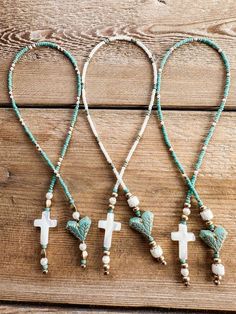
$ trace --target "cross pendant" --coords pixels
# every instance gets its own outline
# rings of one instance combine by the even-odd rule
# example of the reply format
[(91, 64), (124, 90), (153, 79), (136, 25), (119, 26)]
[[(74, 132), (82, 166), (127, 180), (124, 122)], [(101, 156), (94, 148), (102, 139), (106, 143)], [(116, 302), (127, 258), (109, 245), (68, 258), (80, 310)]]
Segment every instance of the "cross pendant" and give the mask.
[(112, 235), (113, 231), (120, 231), (121, 229), (121, 223), (119, 222), (115, 222), (114, 219), (114, 214), (113, 212), (109, 212), (108, 214), (107, 212), (107, 220), (100, 220), (98, 224), (98, 227), (105, 230), (104, 240), (104, 244), (103, 245), (105, 249), (109, 251), (111, 247), (112, 239)]
[(49, 234), (49, 228), (52, 228), (57, 226), (57, 220), (51, 220), (50, 217), (50, 211), (45, 210), (45, 211), (42, 212), (42, 218), (40, 219), (35, 219), (34, 222), (34, 226), (36, 227), (40, 227), (40, 243), (43, 248), (46, 248), (48, 244)]
[(179, 227), (179, 231), (177, 232), (172, 232), (171, 235), (171, 239), (174, 241), (179, 241), (179, 259), (187, 260), (188, 256), (188, 242), (193, 241), (195, 241), (195, 236), (193, 233), (187, 232), (187, 225), (185, 224), (181, 224), (180, 222)]

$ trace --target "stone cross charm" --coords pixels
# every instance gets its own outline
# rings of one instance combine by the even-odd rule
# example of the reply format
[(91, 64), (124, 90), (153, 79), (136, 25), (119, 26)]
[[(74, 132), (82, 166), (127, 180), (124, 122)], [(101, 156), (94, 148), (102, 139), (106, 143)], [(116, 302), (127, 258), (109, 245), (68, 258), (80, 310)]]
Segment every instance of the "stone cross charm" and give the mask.
[(179, 224), (179, 231), (177, 232), (172, 232), (171, 235), (171, 239), (174, 241), (179, 241), (179, 259), (187, 260), (188, 256), (188, 248), (187, 246), (189, 241), (195, 241), (195, 236), (193, 233), (187, 232), (187, 225), (185, 224)]
[(46, 248), (48, 244), (49, 234), (49, 228), (52, 228), (57, 226), (57, 220), (51, 220), (50, 217), (50, 211), (46, 211), (46, 210), (42, 212), (42, 218), (40, 219), (35, 219), (34, 222), (34, 226), (36, 227), (40, 227), (41, 230), (40, 235), (40, 243), (42, 246), (42, 247)]
[(114, 213), (110, 212), (111, 213), (107, 213), (107, 220), (100, 220), (98, 224), (98, 227), (105, 230), (104, 243), (104, 249), (105, 247), (107, 251), (108, 250), (111, 248), (112, 236), (113, 231), (120, 231), (121, 229), (121, 223), (119, 222), (115, 222), (114, 219)]

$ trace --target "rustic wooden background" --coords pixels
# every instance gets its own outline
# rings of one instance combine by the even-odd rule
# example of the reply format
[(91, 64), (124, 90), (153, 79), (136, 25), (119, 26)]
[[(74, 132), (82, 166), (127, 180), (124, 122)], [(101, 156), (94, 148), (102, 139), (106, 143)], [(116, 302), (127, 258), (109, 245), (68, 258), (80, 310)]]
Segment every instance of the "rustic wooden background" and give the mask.
[[(0, 307), (2, 313), (34, 311), (39, 312), (73, 311), (67, 308), (60, 308), (62, 304), (105, 306), (117, 306), (116, 313), (127, 307), (148, 308), (204, 309), (211, 310), (236, 310), (236, 256), (235, 252), (236, 238), (235, 224), (236, 174), (236, 1), (200, 0), (195, 1), (185, 0), (106, 0), (30, 1), (24, 0), (12, 1), (0, 0), (0, 206), (0, 300), (61, 304), (56, 307), (46, 307), (22, 306), (8, 303)], [(128, 220), (131, 214), (122, 195), (116, 208), (116, 220), (122, 222), (122, 232), (114, 234), (112, 254), (112, 271), (109, 277), (103, 277), (101, 264), (103, 233), (96, 228), (98, 220), (105, 217), (105, 209), (115, 180), (97, 146), (86, 121), (85, 114), (81, 111), (71, 145), (62, 169), (63, 174), (83, 214), (88, 214), (94, 221), (88, 238), (89, 258), (88, 269), (83, 273), (78, 265), (79, 261), (78, 242), (63, 228), (71, 215), (61, 189), (57, 185), (53, 203), (52, 216), (57, 218), (59, 223), (57, 230), (51, 230), (49, 251), (50, 271), (48, 276), (42, 276), (39, 266), (39, 231), (33, 227), (33, 220), (41, 215), (45, 193), (49, 183), (50, 171), (35, 151), (19, 125), (10, 106), (6, 86), (7, 71), (14, 54), (24, 45), (41, 40), (55, 41), (73, 53), (82, 68), (83, 62), (91, 49), (102, 37), (117, 34), (126, 34), (141, 39), (156, 55), (158, 63), (168, 47), (187, 36), (208, 36), (217, 42), (229, 56), (232, 68), (232, 86), (227, 106), (208, 151), (196, 186), (206, 204), (214, 210), (216, 223), (224, 224), (230, 234), (222, 252), (223, 261), (226, 266), (226, 276), (222, 286), (213, 287), (210, 274), (210, 255), (199, 239), (188, 247), (192, 284), (187, 290), (181, 283), (177, 258), (177, 244), (170, 241), (170, 232), (176, 229), (186, 189), (182, 180), (166, 152), (154, 112), (144, 137), (133, 158), (125, 176), (126, 181), (134, 193), (138, 195), (144, 210), (151, 209), (155, 214), (154, 234), (164, 248), (168, 264), (166, 268), (154, 263), (147, 251), (147, 246), (142, 238), (128, 227)], [(120, 44), (106, 47), (97, 54), (88, 71), (88, 97), (98, 129), (115, 162), (120, 166), (141, 123), (151, 90), (151, 68), (142, 51), (132, 45)], [(175, 147), (190, 174), (202, 141), (222, 94), (223, 80), (223, 67), (217, 54), (207, 47), (196, 44), (180, 48), (170, 60), (163, 76), (163, 105), (168, 126)], [(75, 98), (74, 76), (70, 65), (59, 53), (41, 49), (28, 54), (16, 69), (16, 99), (21, 104), (24, 117), (51, 158), (56, 161)], [(197, 234), (202, 225), (196, 207), (191, 217), (189, 229)], [(90, 312), (107, 313), (107, 310), (95, 309)], [(85, 308), (80, 312), (91, 313)]]

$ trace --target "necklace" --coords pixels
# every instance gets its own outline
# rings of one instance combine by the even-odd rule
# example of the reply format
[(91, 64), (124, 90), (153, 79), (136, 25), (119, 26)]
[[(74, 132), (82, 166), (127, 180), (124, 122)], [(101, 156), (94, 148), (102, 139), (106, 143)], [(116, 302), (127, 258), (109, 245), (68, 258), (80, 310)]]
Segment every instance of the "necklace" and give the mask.
[[(114, 222), (114, 211), (118, 195), (119, 186), (121, 186), (127, 198), (128, 205), (133, 211), (136, 217), (132, 217), (129, 222), (130, 227), (142, 234), (147, 240), (150, 246), (150, 251), (153, 257), (164, 264), (166, 264), (164, 258), (162, 249), (155, 241), (152, 235), (152, 229), (154, 216), (152, 212), (149, 211), (141, 212), (139, 206), (139, 201), (138, 197), (132, 194), (123, 180), (123, 176), (130, 160), (145, 130), (151, 114), (156, 94), (157, 70), (154, 57), (145, 45), (140, 41), (127, 36), (116, 36), (107, 38), (96, 45), (90, 53), (88, 58), (84, 65), (82, 76), (82, 96), (88, 121), (92, 131), (102, 152), (115, 175), (117, 181), (113, 189), (112, 195), (109, 200), (109, 204), (107, 212), (107, 220), (99, 220), (98, 227), (105, 230), (105, 233), (103, 245), (103, 251), (104, 255), (102, 259), (104, 272), (105, 276), (109, 274), (110, 264), (110, 252), (112, 241), (112, 235), (113, 231), (121, 231), (121, 222)], [(86, 95), (85, 85), (87, 69), (92, 58), (97, 51), (104, 45), (117, 41), (122, 41), (134, 43), (143, 50), (151, 62), (153, 73), (153, 81), (154, 85), (152, 91), (151, 97), (146, 116), (134, 142), (124, 162), (120, 172), (116, 168), (109, 154), (103, 144), (99, 136), (89, 111)]]
[[(230, 66), (226, 55), (214, 42), (206, 38), (187, 38), (177, 43), (171, 48), (166, 53), (162, 60), (158, 73), (157, 84), (157, 113), (159, 118), (164, 141), (175, 163), (186, 182), (189, 189), (187, 193), (181, 218), (179, 225), (179, 231), (170, 233), (172, 240), (179, 242), (179, 258), (181, 266), (181, 275), (186, 286), (189, 285), (190, 278), (187, 260), (188, 256), (187, 251), (187, 245), (189, 241), (195, 241), (195, 237), (193, 233), (187, 232), (187, 222), (190, 214), (191, 200), (191, 196), (194, 195), (200, 210), (200, 215), (202, 219), (206, 224), (207, 230), (201, 230), (199, 236), (213, 251), (213, 257), (212, 272), (214, 276), (214, 284), (219, 285), (225, 272), (224, 266), (221, 262), (220, 257), (220, 250), (227, 235), (227, 231), (221, 226), (215, 226), (212, 221), (213, 217), (212, 211), (204, 205), (200, 197), (195, 188), (197, 177), (209, 143), (215, 130), (216, 125), (219, 120), (225, 105), (229, 90), (230, 84)], [(218, 109), (211, 124), (210, 128), (205, 138), (196, 163), (194, 167), (194, 172), (191, 179), (186, 175), (184, 168), (180, 162), (171, 144), (163, 118), (163, 115), (161, 107), (161, 99), (160, 94), (162, 73), (166, 63), (174, 50), (186, 44), (194, 42), (199, 42), (208, 45), (219, 53), (225, 67), (226, 76), (223, 96)]]
[[(46, 205), (42, 212), (42, 219), (34, 219), (34, 226), (41, 228), (40, 233), (41, 255), (40, 263), (43, 273), (48, 273), (48, 260), (46, 252), (49, 240), (49, 229), (57, 226), (57, 220), (53, 220), (50, 218), (50, 214), (54, 188), (57, 180), (58, 179), (69, 202), (70, 206), (73, 211), (72, 217), (75, 219), (67, 222), (67, 229), (78, 238), (81, 242), (79, 247), (82, 252), (81, 255), (81, 264), (82, 268), (86, 268), (86, 260), (88, 255), (85, 242), (91, 223), (91, 221), (89, 217), (80, 218), (80, 214), (75, 204), (75, 202), (65, 182), (60, 174), (60, 169), (68, 148), (72, 135), (79, 111), (79, 105), (81, 94), (81, 80), (79, 71), (76, 60), (74, 58), (68, 51), (56, 44), (51, 42), (40, 42), (35, 44), (25, 47), (17, 53), (11, 65), (8, 76), (8, 86), (9, 94), (14, 111), (25, 132), (49, 167), (53, 173), (49, 187), (49, 188), (46, 194)], [(23, 56), (25, 54), (33, 48), (46, 47), (58, 50), (66, 56), (75, 70), (77, 82), (77, 99), (70, 123), (69, 129), (67, 132), (64, 144), (61, 150), (59, 158), (55, 167), (46, 153), (42, 148), (22, 117), (19, 109), (13, 95), (13, 74), (16, 65)]]

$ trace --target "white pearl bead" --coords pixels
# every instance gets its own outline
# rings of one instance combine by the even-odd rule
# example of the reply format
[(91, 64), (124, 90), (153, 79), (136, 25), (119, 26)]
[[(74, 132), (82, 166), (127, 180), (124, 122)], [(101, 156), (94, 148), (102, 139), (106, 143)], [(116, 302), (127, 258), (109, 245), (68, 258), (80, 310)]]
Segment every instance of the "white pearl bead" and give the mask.
[(184, 208), (183, 209), (183, 214), (187, 216), (191, 214), (191, 210), (187, 207), (186, 207)]
[(42, 258), (40, 259), (40, 263), (42, 266), (46, 266), (48, 263), (48, 259), (46, 258)]
[(225, 269), (223, 264), (212, 264), (212, 271), (215, 275), (224, 276), (225, 273)]
[(73, 219), (78, 220), (79, 220), (80, 216), (80, 213), (77, 211), (75, 211), (75, 213), (74, 211), (72, 215)]
[(85, 251), (87, 247), (88, 246), (84, 243), (80, 243), (79, 248), (81, 251)]
[(201, 218), (205, 221), (212, 220), (213, 218), (213, 214), (211, 210), (210, 209), (207, 209), (203, 210), (201, 213), (200, 211)]
[(139, 205), (139, 200), (137, 196), (132, 196), (127, 200), (128, 204), (131, 208), (136, 207)]
[(189, 273), (189, 270), (186, 268), (181, 268), (181, 275), (184, 277), (188, 277)]
[(48, 209), (51, 205), (51, 200), (47, 199), (46, 202), (46, 206)]
[(82, 251), (82, 258), (85, 259), (88, 257), (88, 252), (86, 251)]
[(49, 192), (46, 194), (46, 199), (49, 200), (51, 200), (53, 197), (53, 193)]
[(159, 258), (163, 255), (163, 251), (161, 247), (159, 245), (151, 249), (150, 250), (151, 253), (154, 258)]
[(116, 198), (115, 197), (111, 197), (109, 200), (109, 202), (111, 205), (115, 205), (116, 203)]
[(110, 260), (110, 257), (106, 255), (104, 256), (103, 256), (102, 260), (103, 264), (109, 264)]

